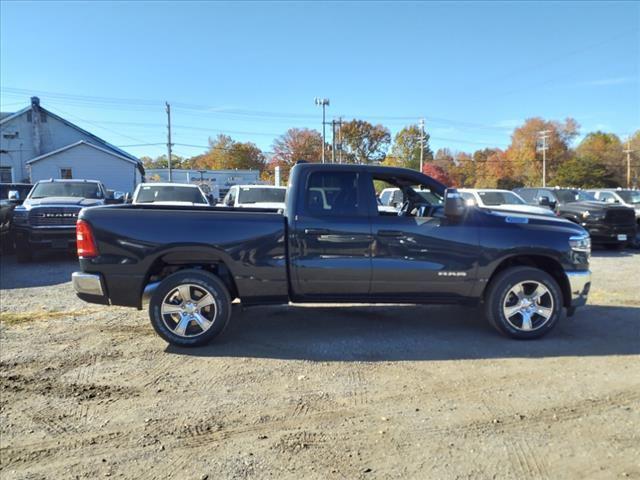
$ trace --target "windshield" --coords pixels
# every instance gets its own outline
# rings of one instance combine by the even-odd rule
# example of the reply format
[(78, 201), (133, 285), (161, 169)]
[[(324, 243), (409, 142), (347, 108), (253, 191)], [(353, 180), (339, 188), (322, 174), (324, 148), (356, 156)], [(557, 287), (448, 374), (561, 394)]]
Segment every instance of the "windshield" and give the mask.
[(493, 191), (487, 191), (485, 192), (481, 191), (477, 192), (485, 206), (490, 206), (503, 205), (507, 204), (516, 205), (524, 205), (525, 203), (522, 199), (515, 194), (511, 192)]
[(243, 187), (239, 189), (238, 202), (240, 204), (265, 203), (284, 203), (285, 197), (286, 189), (282, 188), (271, 188), (249, 187)]
[(135, 203), (173, 202), (182, 202), (206, 204), (208, 203), (197, 187), (179, 186), (142, 186), (138, 192), (137, 198), (135, 199)]
[(596, 201), (595, 197), (592, 193), (583, 191), (575, 190), (556, 190), (555, 194), (562, 203), (568, 203), (580, 201)]
[(629, 190), (625, 191), (620, 191), (616, 192), (626, 203), (639, 204), (640, 204), (640, 191), (632, 191)]
[(51, 197), (72, 197), (94, 199), (104, 198), (98, 184), (93, 182), (48, 182), (46, 183), (39, 183), (34, 187), (30, 198), (37, 199)]

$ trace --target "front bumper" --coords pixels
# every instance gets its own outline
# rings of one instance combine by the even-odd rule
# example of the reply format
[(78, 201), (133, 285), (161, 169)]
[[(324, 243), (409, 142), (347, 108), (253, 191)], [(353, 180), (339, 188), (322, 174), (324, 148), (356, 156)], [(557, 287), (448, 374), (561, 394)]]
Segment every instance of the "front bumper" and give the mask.
[[(631, 242), (634, 240), (636, 233), (636, 226), (632, 224), (630, 225), (620, 225), (600, 223), (593, 223), (585, 222), (581, 224), (589, 233), (593, 243), (612, 244)], [(626, 240), (619, 240), (619, 235), (626, 235)]]
[(106, 290), (102, 278), (99, 274), (93, 274), (82, 272), (72, 272), (72, 285), (78, 297), (83, 300), (91, 303), (95, 303), (107, 305), (109, 304), (109, 300), (106, 294)]
[(35, 227), (37, 228), (14, 227), (16, 244), (25, 248), (65, 250), (73, 250), (76, 245), (76, 234), (75, 227), (55, 228)]
[(565, 272), (569, 282), (571, 299), (571, 308), (583, 306), (586, 304), (588, 295), (591, 285), (591, 272), (588, 270), (584, 271), (571, 271)]

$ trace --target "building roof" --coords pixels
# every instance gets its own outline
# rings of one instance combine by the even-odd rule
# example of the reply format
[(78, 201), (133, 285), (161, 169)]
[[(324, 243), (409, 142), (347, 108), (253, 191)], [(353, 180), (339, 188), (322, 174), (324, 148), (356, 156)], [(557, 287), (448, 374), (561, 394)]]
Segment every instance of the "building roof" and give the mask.
[[(76, 130), (89, 137), (98, 144), (109, 150), (110, 150), (123, 157), (125, 157), (141, 165), (143, 165), (138, 158), (126, 152), (95, 135), (85, 130), (65, 119), (55, 114), (41, 106), (38, 107), (48, 115), (62, 122), (68, 126)], [(0, 125), (4, 125), (12, 120), (21, 116), (32, 110), (32, 105), (30, 105), (14, 113), (8, 113), (4, 112), (2, 117), (0, 120)]]
[(100, 147), (84, 140), (80, 140), (80, 141), (70, 144), (58, 149), (39, 156), (32, 159), (26, 162), (27, 164), (31, 164), (55, 155), (64, 151), (77, 147), (81, 145), (85, 145), (103, 152), (111, 155), (138, 166), (140, 163), (136, 158), (135, 160), (131, 158), (117, 153), (108, 149)]

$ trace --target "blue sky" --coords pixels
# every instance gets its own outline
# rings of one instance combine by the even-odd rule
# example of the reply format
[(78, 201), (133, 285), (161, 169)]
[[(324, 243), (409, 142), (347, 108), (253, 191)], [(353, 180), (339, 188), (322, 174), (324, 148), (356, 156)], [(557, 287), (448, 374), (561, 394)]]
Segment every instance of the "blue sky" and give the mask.
[[(578, 120), (584, 132), (601, 129), (625, 136), (640, 127), (640, 2), (439, 3), (397, 2), (310, 3), (116, 2), (2, 2), (0, 9), (0, 98), (2, 111), (13, 111), (26, 106), (32, 93), (40, 96), (42, 105), (117, 145), (166, 143), (164, 100), (173, 103), (174, 142), (197, 147), (176, 146), (174, 152), (188, 156), (200, 153), (208, 138), (222, 132), (269, 150), (274, 137), (291, 127), (320, 128), (321, 110), (312, 103), (316, 95), (331, 98), (327, 117), (361, 118), (388, 126), (394, 132), (424, 116), (433, 147), (469, 151), (488, 146), (507, 147), (513, 127), (532, 115), (561, 120), (570, 115)], [(125, 148), (133, 154), (158, 156), (167, 150), (162, 144)]]

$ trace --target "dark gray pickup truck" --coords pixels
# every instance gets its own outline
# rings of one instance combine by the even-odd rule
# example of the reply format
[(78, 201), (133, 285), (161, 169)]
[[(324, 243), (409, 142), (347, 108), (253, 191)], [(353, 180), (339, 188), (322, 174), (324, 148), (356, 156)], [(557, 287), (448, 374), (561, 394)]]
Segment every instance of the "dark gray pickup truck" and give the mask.
[[(79, 297), (90, 302), (141, 308), (148, 297), (150, 320), (157, 333), (170, 343), (182, 346), (202, 345), (221, 333), (231, 318), (231, 302), (238, 297), (244, 306), (298, 302), (438, 303), (483, 305), (487, 319), (499, 332), (518, 339), (538, 338), (551, 330), (564, 315), (585, 304), (590, 285), (590, 238), (583, 228), (564, 219), (468, 207), (457, 192), (420, 173), (405, 169), (355, 165), (328, 165), (301, 163), (292, 169), (284, 214), (264, 209), (238, 209), (218, 207), (180, 207), (129, 205), (82, 209), (76, 230), (81, 271), (73, 274), (73, 283)], [(375, 185), (401, 188), (405, 201), (399, 212), (379, 211), (376, 199)], [(419, 195), (427, 189), (433, 196)]]

